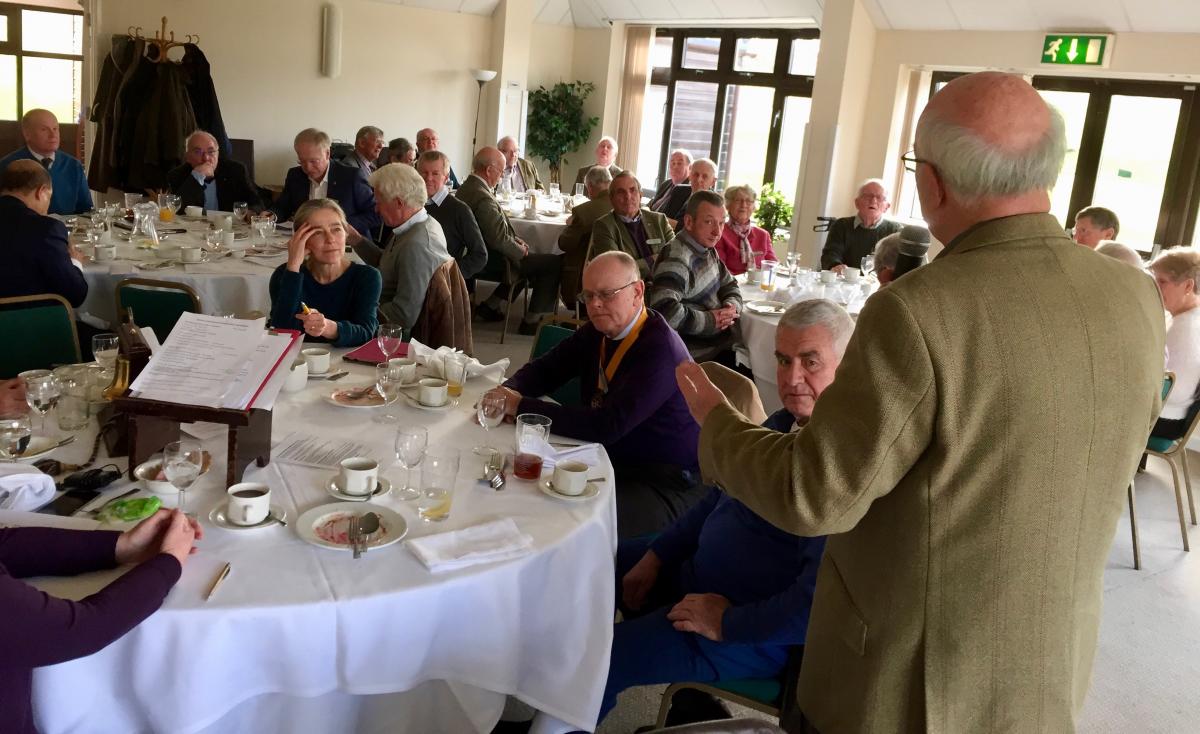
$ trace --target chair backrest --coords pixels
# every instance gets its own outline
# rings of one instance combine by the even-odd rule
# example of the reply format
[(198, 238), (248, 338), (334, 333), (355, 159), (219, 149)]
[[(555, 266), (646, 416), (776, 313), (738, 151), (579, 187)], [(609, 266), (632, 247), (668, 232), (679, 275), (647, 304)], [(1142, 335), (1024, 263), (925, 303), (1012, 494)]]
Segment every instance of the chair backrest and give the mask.
[(132, 277), (123, 279), (117, 285), (115, 290), (116, 308), (120, 319), (127, 309), (132, 309), (136, 326), (152, 328), (159, 342), (165, 342), (175, 324), (184, 312), (203, 313), (199, 296), (196, 291), (186, 284), (170, 281)]
[(447, 346), (460, 350), (469, 355), (473, 354), (473, 339), (470, 295), (455, 259), (449, 259), (435, 270), (428, 284), (421, 312), (411, 330), (411, 337), (432, 348)]
[(73, 309), (64, 298), (56, 294), (39, 294), (0, 299), (0, 330), (9, 346), (0, 351), (0, 378), (11, 378), (24, 371), (32, 369), (48, 369), (56, 365), (75, 363), (81, 360)]
[(1161, 398), (1165, 403), (1174, 386), (1177, 377), (1173, 371), (1168, 371), (1164, 374)]
[[(540, 325), (536, 333), (530, 355), (531, 361), (549, 352), (560, 343), (572, 335), (584, 322), (574, 319), (564, 319), (555, 317), (544, 320)], [(560, 404), (567, 406), (577, 406), (581, 404), (579, 377), (575, 377), (551, 392), (548, 396)]]
[(715, 362), (703, 362), (701, 367), (712, 382), (724, 393), (730, 404), (750, 421), (756, 424), (761, 424), (766, 420), (767, 416), (756, 385), (749, 379), (735, 371)]

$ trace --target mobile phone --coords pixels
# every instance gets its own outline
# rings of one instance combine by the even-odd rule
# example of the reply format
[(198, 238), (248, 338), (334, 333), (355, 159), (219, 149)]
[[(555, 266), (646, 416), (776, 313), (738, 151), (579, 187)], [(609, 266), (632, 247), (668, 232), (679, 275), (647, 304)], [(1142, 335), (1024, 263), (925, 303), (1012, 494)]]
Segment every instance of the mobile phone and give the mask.
[(76, 488), (67, 491), (36, 512), (61, 516), (71, 516), (102, 493), (98, 490)]

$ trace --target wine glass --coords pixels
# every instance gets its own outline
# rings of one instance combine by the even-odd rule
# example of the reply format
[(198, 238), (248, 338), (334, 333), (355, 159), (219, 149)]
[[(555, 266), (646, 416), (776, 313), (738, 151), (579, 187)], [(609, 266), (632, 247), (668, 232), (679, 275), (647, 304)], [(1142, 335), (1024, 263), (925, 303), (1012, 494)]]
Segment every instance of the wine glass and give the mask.
[(199, 443), (191, 440), (182, 440), (168, 443), (163, 452), (163, 470), (167, 479), (178, 491), (178, 501), (177, 506), (180, 511), (186, 513), (186, 492), (198, 478), (202, 468), (202, 453)]
[(861, 261), (861, 270), (862, 274), (869, 277), (874, 275), (875, 260), (873, 254), (871, 254), (863, 257)]
[(376, 365), (376, 388), (385, 401), (382, 411), (373, 416), (373, 421), (379, 423), (394, 423), (399, 420), (399, 416), (392, 412), (392, 407), (399, 397), (402, 380), (402, 368), (398, 366), (390, 366), (387, 361)]
[(235, 224), (245, 222), (249, 209), (248, 203), (243, 201), (239, 201), (233, 203), (233, 216)]
[(92, 350), (95, 360), (104, 370), (112, 370), (115, 366), (119, 351), (119, 339), (116, 333), (102, 333), (92, 336)]
[[(503, 395), (495, 392), (484, 393), (476, 407), (476, 417), (479, 424), (487, 431), (500, 425), (504, 421), (506, 400)], [(485, 453), (495, 449), (489, 445), (475, 447), (476, 454)]]
[(48, 412), (55, 407), (61, 394), (61, 387), (57, 379), (52, 375), (26, 378), (26, 400), (28, 405), (40, 415), (40, 432), (45, 433), (45, 419)]
[(13, 413), (0, 414), (0, 460), (7, 461), (15, 461), (20, 455), (27, 444), (32, 432), (31, 423), (27, 415), (21, 415)]
[(397, 491), (398, 498), (404, 500), (411, 500), (419, 498), (422, 494), (411, 484), (411, 472), (422, 462), (428, 442), (428, 430), (422, 426), (402, 426), (398, 431), (395, 443), (395, 453), (397, 460), (406, 471), (404, 485)]
[(377, 345), (384, 357), (385, 362), (398, 352), (402, 344), (403, 336), (403, 327), (396, 324), (386, 324), (382, 323), (377, 327), (376, 334), (376, 339)]

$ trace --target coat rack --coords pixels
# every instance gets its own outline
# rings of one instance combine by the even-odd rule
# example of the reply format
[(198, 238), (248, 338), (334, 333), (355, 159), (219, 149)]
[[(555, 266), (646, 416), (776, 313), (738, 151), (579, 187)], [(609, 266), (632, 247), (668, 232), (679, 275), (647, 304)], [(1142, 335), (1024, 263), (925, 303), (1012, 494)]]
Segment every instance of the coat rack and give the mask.
[(128, 32), (129, 36), (135, 39), (143, 40), (157, 47), (159, 52), (155, 62), (160, 63), (169, 60), (166, 53), (172, 48), (182, 46), (189, 43), (198, 45), (200, 40), (199, 35), (187, 34), (184, 42), (176, 42), (174, 31), (168, 32), (167, 27), (168, 18), (164, 15), (161, 19), (161, 30), (156, 32), (154, 38), (145, 38), (142, 34), (142, 27), (129, 27)]

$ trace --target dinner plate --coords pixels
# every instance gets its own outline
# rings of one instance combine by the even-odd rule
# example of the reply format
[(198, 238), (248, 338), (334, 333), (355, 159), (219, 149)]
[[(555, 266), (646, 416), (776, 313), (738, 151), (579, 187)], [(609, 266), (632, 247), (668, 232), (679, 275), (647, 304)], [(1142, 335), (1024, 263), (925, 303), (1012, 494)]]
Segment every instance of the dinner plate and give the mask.
[(22, 461), (39, 457), (49, 453), (58, 447), (58, 441), (49, 437), (43, 436), (32, 436), (26, 446), (25, 451), (14, 459)]
[(260, 522), (252, 525), (242, 525), (234, 523), (226, 516), (227, 505), (223, 503), (213, 509), (208, 516), (212, 523), (222, 528), (230, 530), (247, 530), (258, 529), (273, 526), (278, 524), (277, 518), (286, 522), (287, 518), (286, 510), (279, 505), (270, 505), (269, 515)]
[(377, 478), (377, 485), (374, 492), (369, 495), (353, 495), (342, 491), (338, 484), (338, 475), (332, 475), (326, 487), (327, 492), (334, 497), (344, 501), (356, 502), (360, 503), (375, 497), (381, 496), (387, 494), (391, 488), (390, 482), (384, 477)]
[(764, 300), (762, 301), (752, 301), (745, 303), (745, 309), (753, 313), (768, 315), (782, 315), (788, 308), (787, 304), (778, 301)]
[(299, 538), (319, 547), (336, 550), (350, 550), (347, 538), (349, 517), (372, 512), (379, 516), (380, 529), (372, 537), (367, 545), (368, 549), (382, 548), (395, 543), (402, 539), (407, 532), (407, 524), (403, 517), (394, 511), (379, 505), (360, 502), (337, 502), (311, 508), (300, 516), (294, 523)]
[(589, 480), (586, 485), (584, 491), (578, 495), (568, 495), (557, 492), (553, 488), (552, 476), (548, 476), (539, 480), (537, 484), (540, 490), (545, 494), (554, 498), (572, 502), (581, 502), (589, 500), (598, 496), (600, 490), (599, 485), (599, 480)]
[(379, 394), (377, 390), (372, 390), (362, 397), (351, 397), (360, 392), (366, 386), (339, 388), (326, 396), (327, 401), (337, 406), (356, 409), (367, 409), (380, 407), (386, 404), (383, 396)]
[(415, 397), (405, 393), (401, 393), (407, 402), (413, 407), (423, 410), (434, 412), (443, 412), (455, 407), (453, 398), (448, 397), (446, 402), (439, 406), (431, 406), (420, 403)]

